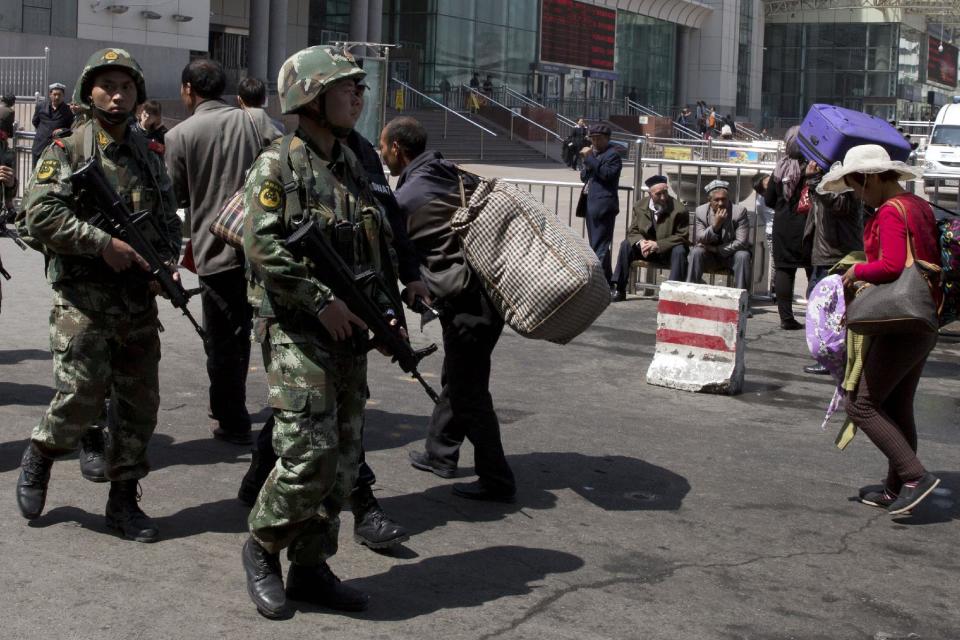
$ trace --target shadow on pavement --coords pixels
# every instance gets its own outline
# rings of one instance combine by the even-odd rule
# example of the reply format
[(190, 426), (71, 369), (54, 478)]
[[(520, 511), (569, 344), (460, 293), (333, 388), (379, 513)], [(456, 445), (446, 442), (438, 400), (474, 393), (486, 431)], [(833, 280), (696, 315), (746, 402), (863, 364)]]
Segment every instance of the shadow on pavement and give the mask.
[(414, 415), (388, 412), (368, 407), (365, 412), (365, 422), (363, 436), (364, 451), (375, 451), (403, 447), (413, 442), (423, 439), (426, 433), (430, 415)]
[[(439, 611), (474, 607), (506, 597), (529, 595), (538, 585), (532, 585), (552, 574), (573, 572), (585, 565), (581, 558), (569, 553), (547, 549), (512, 546), (498, 546), (445, 556), (427, 558), (418, 562), (396, 565), (384, 573), (350, 581), (347, 583), (369, 594), (371, 599), (369, 610), (361, 613), (348, 615), (366, 620), (385, 621), (407, 620)], [(327, 611), (299, 601), (297, 606), (300, 611)]]
[(53, 388), (45, 385), (29, 384), (23, 384), (12, 382), (0, 382), (0, 405), (21, 405), (44, 406), (48, 405), (54, 394)]
[(46, 350), (30, 349), (12, 350), (0, 351), (0, 365), (16, 364), (28, 360), (51, 360), (50, 352)]
[(15, 441), (0, 443), (0, 473), (13, 470), (19, 468), (20, 464), (21, 458), (27, 445), (28, 440), (24, 439)]
[[(149, 444), (149, 457), (151, 470), (156, 471), (170, 466), (183, 465), (200, 465), (224, 463), (248, 463), (252, 445), (237, 445), (228, 443), (209, 437), (174, 443), (173, 438), (167, 434), (159, 433), (154, 433)], [(256, 440), (256, 431), (252, 437)], [(237, 479), (238, 484), (242, 472)]]
[[(160, 531), (160, 543), (171, 540), (207, 533), (240, 533), (247, 530), (247, 516), (250, 509), (234, 498), (231, 498), (189, 507), (167, 516), (153, 518)], [(91, 513), (81, 508), (70, 506), (62, 506), (45, 513), (35, 520), (29, 522), (30, 527), (43, 528), (62, 523), (74, 523), (85, 529), (109, 535), (117, 535), (106, 527), (104, 513)], [(141, 506), (152, 517), (149, 503)]]
[(897, 524), (911, 526), (946, 523), (960, 518), (960, 503), (957, 498), (960, 494), (960, 472), (933, 471), (934, 475), (940, 478), (941, 482), (932, 495), (928, 496), (924, 501), (913, 510), (910, 516), (897, 517), (893, 519)]
[(686, 479), (668, 470), (638, 459), (621, 456), (591, 456), (575, 453), (549, 452), (507, 456), (516, 476), (518, 490), (516, 504), (507, 504), (466, 500), (453, 495), (449, 484), (435, 486), (421, 493), (381, 498), (381, 504), (388, 514), (402, 515), (402, 524), (416, 534), (443, 526), (452, 521), (481, 522), (497, 521), (524, 509), (544, 510), (553, 508), (557, 501), (555, 491), (568, 489), (604, 511), (678, 510), (690, 487)]

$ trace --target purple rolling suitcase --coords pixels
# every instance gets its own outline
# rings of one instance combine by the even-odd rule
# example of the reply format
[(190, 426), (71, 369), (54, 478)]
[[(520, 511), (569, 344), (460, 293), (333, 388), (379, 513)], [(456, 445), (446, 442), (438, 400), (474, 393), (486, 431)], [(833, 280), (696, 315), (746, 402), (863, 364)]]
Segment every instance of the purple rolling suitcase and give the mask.
[(896, 128), (883, 119), (857, 111), (826, 104), (813, 104), (800, 126), (798, 144), (805, 157), (816, 162), (822, 169), (827, 170), (837, 161), (842, 161), (847, 151), (852, 147), (865, 144), (876, 144), (885, 148), (893, 160), (906, 161), (911, 153), (910, 145)]

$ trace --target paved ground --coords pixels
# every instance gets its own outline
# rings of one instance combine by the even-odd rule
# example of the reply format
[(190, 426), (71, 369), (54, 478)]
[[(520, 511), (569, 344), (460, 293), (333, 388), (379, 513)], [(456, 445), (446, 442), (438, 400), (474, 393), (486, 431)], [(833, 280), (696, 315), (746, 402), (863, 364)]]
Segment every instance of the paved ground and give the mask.
[[(451, 496), (448, 482), (408, 467), (407, 452), (419, 448), (431, 405), (418, 386), (378, 355), (371, 356), (367, 446), (384, 508), (415, 532), (408, 544), (392, 555), (374, 553), (352, 542), (352, 515), (344, 515), (340, 552), (331, 563), (336, 573), (373, 596), (369, 612), (347, 616), (304, 606), (290, 621), (270, 622), (257, 615), (245, 592), (239, 556), (245, 533), (245, 509), (233, 496), (250, 457), (246, 449), (215, 442), (207, 434), (205, 376), (199, 340), (184, 319), (164, 305), (160, 424), (150, 450), (154, 471), (143, 483), (143, 507), (159, 521), (164, 539), (153, 546), (124, 541), (106, 533), (102, 516), (108, 488), (82, 480), (75, 459), (55, 464), (46, 514), (30, 525), (20, 518), (13, 499), (18, 463), (29, 432), (52, 394), (47, 335), (49, 292), (41, 277), (42, 260), (3, 241), (0, 250), (14, 281), (5, 284), (0, 347), (0, 508), (0, 564), (6, 584), (0, 595), (4, 639), (253, 638), (276, 632), (290, 638), (662, 638), (672, 640), (736, 639), (957, 638), (960, 627), (957, 541), (960, 482), (960, 342), (943, 338), (927, 365), (917, 402), (923, 461), (944, 480), (943, 488), (910, 518), (894, 518), (853, 501), (858, 487), (882, 479), (884, 459), (862, 434), (841, 454), (832, 445), (835, 427), (822, 433), (818, 427), (832, 390), (827, 380), (800, 372), (808, 361), (800, 333), (779, 331), (775, 310), (761, 306), (748, 324), (747, 389), (738, 397), (695, 395), (649, 386), (643, 382), (654, 344), (655, 303), (637, 298), (611, 307), (589, 331), (565, 348), (505, 334), (495, 354), (493, 393), (503, 425), (505, 446), (521, 487), (516, 506), (476, 504)], [(258, 357), (249, 378), (249, 410), (262, 422), (266, 386)], [(438, 353), (424, 364), (425, 374), (436, 384), (441, 361)], [(471, 450), (465, 448), (461, 477), (470, 476)], [(434, 326), (417, 343), (439, 340)]]

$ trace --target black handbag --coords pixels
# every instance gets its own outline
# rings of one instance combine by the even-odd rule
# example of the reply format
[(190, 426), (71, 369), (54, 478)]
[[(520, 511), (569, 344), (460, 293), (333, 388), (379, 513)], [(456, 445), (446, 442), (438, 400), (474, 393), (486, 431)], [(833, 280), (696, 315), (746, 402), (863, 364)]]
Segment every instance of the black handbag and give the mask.
[(907, 221), (906, 209), (896, 200), (890, 200), (891, 204), (899, 211), (907, 228), (907, 256), (903, 270), (896, 281), (884, 284), (862, 286), (854, 299), (847, 307), (846, 320), (847, 328), (857, 333), (868, 335), (877, 335), (891, 333), (937, 333), (939, 326), (938, 311), (932, 292), (940, 267), (915, 258), (912, 236)]

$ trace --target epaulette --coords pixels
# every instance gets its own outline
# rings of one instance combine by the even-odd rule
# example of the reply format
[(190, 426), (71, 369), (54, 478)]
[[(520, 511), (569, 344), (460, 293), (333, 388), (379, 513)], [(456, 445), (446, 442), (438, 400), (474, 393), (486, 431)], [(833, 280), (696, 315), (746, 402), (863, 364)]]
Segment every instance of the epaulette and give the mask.
[(62, 140), (58, 139), (54, 139), (52, 144), (54, 144), (62, 149), (66, 150), (66, 146)]
[(52, 137), (57, 138), (64, 138), (72, 136), (73, 130), (69, 128), (61, 128), (56, 130), (52, 133)]

